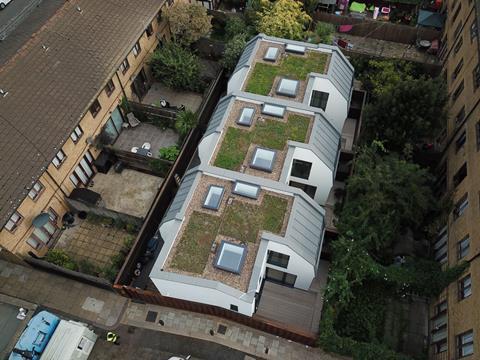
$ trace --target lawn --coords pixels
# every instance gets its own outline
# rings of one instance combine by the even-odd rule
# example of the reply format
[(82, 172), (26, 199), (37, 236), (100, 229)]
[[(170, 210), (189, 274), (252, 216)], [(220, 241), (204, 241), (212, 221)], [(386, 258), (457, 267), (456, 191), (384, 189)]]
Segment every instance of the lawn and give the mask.
[(173, 268), (192, 273), (202, 274), (208, 259), (212, 243), (218, 234), (232, 237), (245, 243), (256, 242), (259, 230), (265, 230), (273, 233), (280, 234), (288, 204), (287, 200), (273, 195), (265, 195), (261, 206), (237, 200), (227, 207), (221, 217), (211, 215), (196, 211), (191, 214), (189, 222), (179, 243), (171, 264)]
[(257, 62), (255, 65), (246, 87), (247, 92), (263, 95), (268, 95), (272, 87), (276, 76), (280, 76), (297, 80), (306, 80), (308, 74), (313, 72), (322, 74), (325, 73), (325, 69), (328, 58), (327, 54), (309, 52), (305, 57), (290, 55), (282, 60), (282, 62), (278, 65), (273, 65)]
[(310, 121), (308, 117), (297, 115), (289, 115), (286, 123), (277, 120), (267, 119), (263, 122), (257, 121), (252, 131), (248, 131), (232, 127), (228, 128), (220, 149), (215, 160), (214, 165), (225, 169), (238, 170), (242, 164), (249, 148), (250, 144), (257, 144), (264, 147), (277, 150), (283, 150), (288, 140), (302, 142), (306, 142), (306, 139)]

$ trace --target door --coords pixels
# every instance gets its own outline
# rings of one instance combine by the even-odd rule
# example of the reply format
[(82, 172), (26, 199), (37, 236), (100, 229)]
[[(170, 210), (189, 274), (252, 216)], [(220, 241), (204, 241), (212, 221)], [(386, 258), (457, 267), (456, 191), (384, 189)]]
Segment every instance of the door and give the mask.
[(141, 70), (135, 78), (131, 86), (133, 91), (140, 101), (144, 97), (147, 92), (147, 79), (146, 74), (143, 68)]
[(284, 272), (267, 267), (266, 270), (266, 280), (274, 282), (283, 285), (291, 287), (295, 287), (294, 286), (297, 276), (295, 275)]

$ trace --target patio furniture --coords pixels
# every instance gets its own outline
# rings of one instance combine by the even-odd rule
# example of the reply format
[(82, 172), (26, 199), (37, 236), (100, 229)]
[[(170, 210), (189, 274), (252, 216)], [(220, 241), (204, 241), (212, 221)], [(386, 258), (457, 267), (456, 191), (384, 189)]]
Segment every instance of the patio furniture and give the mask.
[(151, 148), (151, 144), (149, 142), (145, 142), (142, 146), (142, 149), (150, 150)]
[(141, 123), (135, 116), (132, 112), (131, 112), (127, 114), (127, 121), (130, 127), (132, 128), (137, 127)]
[(362, 13), (364, 13), (366, 8), (366, 4), (362, 3), (354, 2), (352, 2), (349, 9), (350, 9), (351, 12)]
[(339, 32), (344, 33), (351, 31), (353, 27), (353, 25), (340, 25), (338, 29)]
[(141, 148), (137, 148), (136, 154), (143, 156), (152, 157), (152, 153), (148, 150)]
[(391, 8), (389, 7), (382, 7), (381, 10), (382, 15), (389, 15), (391, 11)]
[(138, 147), (132, 147), (131, 150), (132, 153), (137, 153), (139, 149)]

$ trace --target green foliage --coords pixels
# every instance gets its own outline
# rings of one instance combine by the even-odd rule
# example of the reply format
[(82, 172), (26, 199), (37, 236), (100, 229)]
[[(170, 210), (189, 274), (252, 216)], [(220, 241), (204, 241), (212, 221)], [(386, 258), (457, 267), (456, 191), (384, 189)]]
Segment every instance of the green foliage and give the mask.
[(256, 23), (257, 31), (272, 36), (295, 40), (302, 40), (305, 36), (305, 30), (312, 18), (302, 9), (302, 3), (294, 0), (278, 0), (271, 2), (268, 0), (260, 0), (261, 6), (258, 13), (257, 12), (258, 18)]
[(227, 42), (221, 62), (222, 66), (227, 70), (230, 71), (234, 69), (246, 45), (246, 36), (244, 33), (240, 33), (233, 37)]
[(173, 164), (169, 161), (168, 161), (161, 159), (152, 158), (149, 163), (149, 165), (152, 171), (158, 174), (163, 177), (167, 175), (172, 165)]
[(192, 129), (197, 125), (198, 121), (196, 114), (189, 110), (184, 110), (177, 113), (177, 114), (175, 122), (175, 127), (176, 131), (177, 131), (182, 139), (186, 136), (187, 136), (191, 129)]
[(196, 91), (200, 91), (204, 86), (200, 76), (200, 65), (199, 58), (190, 51), (173, 42), (169, 42), (159, 49), (155, 50), (148, 63), (151, 65), (154, 76), (157, 80), (174, 89)]
[(401, 80), (393, 87), (388, 87), (379, 95), (374, 103), (368, 105), (365, 111), (363, 130), (364, 140), (368, 142), (375, 139), (385, 140), (385, 147), (402, 153), (407, 145), (413, 147), (425, 139), (434, 138), (445, 123), (447, 118), (446, 104), (448, 97), (443, 81), (439, 79), (420, 79)]
[(132, 234), (136, 234), (138, 232), (138, 228), (136, 224), (132, 223), (128, 223), (125, 225), (125, 229), (127, 233)]
[(135, 237), (131, 235), (130, 235), (125, 238), (123, 246), (124, 246), (125, 250), (130, 251), (130, 250), (132, 247), (135, 240)]
[(231, 39), (238, 35), (242, 34), (246, 34), (250, 31), (245, 21), (242, 17), (238, 16), (229, 16), (226, 22), (225, 30), (225, 34), (226, 38), (230, 40)]
[(67, 253), (60, 249), (50, 249), (47, 253), (44, 259), (48, 262), (65, 268), (70, 270), (77, 271), (78, 269), (78, 265)]
[(331, 44), (332, 44), (333, 40), (333, 35), (335, 31), (335, 28), (333, 24), (329, 23), (321, 22), (317, 22), (315, 29), (315, 36), (316, 34), (315, 41), (316, 43)]
[(100, 271), (97, 266), (88, 260), (86, 259), (84, 259), (79, 261), (79, 271), (85, 274), (87, 274), (93, 276), (98, 276), (98, 275)]
[(171, 7), (166, 9), (165, 15), (168, 20), (171, 32), (175, 42), (187, 47), (202, 37), (208, 34), (212, 27), (211, 22), (212, 17), (207, 14), (206, 8), (200, 4), (196, 3), (191, 4), (186, 2), (177, 2)]
[(162, 159), (170, 161), (175, 161), (179, 154), (180, 150), (178, 146), (179, 145), (173, 145), (168, 147), (164, 147), (159, 150), (159, 157)]

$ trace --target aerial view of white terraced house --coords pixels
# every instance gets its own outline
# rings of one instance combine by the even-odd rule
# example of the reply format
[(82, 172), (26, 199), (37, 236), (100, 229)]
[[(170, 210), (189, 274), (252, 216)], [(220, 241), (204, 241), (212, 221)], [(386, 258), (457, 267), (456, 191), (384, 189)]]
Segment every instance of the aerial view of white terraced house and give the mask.
[(340, 151), (342, 132), (347, 116), (353, 85), (353, 67), (337, 48), (325, 45), (316, 45), (258, 35), (249, 42), (228, 84), (228, 94), (220, 100), (197, 150), (198, 159), (185, 174), (175, 197), (158, 229), (163, 244), (149, 277), (162, 295), (218, 307), (249, 316), (258, 316), (296, 325), (308, 331), (316, 331), (321, 303), (320, 286), (325, 281), (328, 269), (320, 258), (325, 230), (325, 203), (333, 187)]

